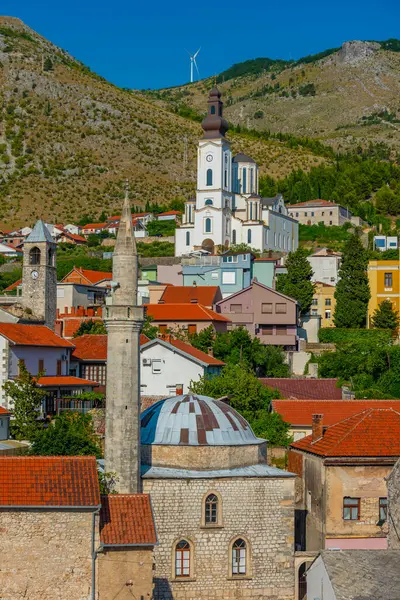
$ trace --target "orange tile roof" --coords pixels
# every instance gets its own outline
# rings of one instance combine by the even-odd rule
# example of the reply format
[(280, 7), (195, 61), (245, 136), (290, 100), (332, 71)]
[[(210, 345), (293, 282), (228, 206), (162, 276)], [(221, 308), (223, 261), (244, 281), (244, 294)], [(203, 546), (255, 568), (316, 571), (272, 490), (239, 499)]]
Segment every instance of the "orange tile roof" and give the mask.
[(329, 206), (331, 207), (338, 206), (338, 204), (334, 202), (325, 200), (317, 199), (315, 200), (311, 200), (303, 202), (291, 204), (287, 207), (290, 209), (294, 209), (298, 206), (310, 207), (323, 206)]
[(27, 457), (0, 457), (0, 507), (22, 506), (39, 507), (90, 507), (97, 508), (100, 504), (100, 496), (97, 471), (97, 463), (95, 457), (77, 457), (63, 456), (41, 457), (35, 456)]
[(90, 229), (105, 228), (107, 225), (107, 223), (90, 223), (83, 226), (82, 225), (81, 230), (84, 231)]
[(154, 546), (157, 542), (157, 538), (149, 494), (116, 494), (116, 495), (101, 496), (100, 527), (100, 540), (102, 545), (109, 546), (117, 545), (128, 546)]
[(219, 286), (167, 286), (160, 299), (159, 303), (171, 304), (172, 303), (190, 303), (195, 300), (200, 304), (207, 306), (212, 306), (219, 291)]
[(283, 420), (294, 426), (312, 426), (312, 414), (323, 414), (323, 422), (325, 426), (330, 426), (364, 410), (370, 408), (393, 408), (400, 411), (400, 399), (388, 400), (312, 400), (301, 399), (290, 400), (272, 400), (273, 411), (278, 413), (282, 416)]
[(66, 386), (93, 386), (97, 387), (99, 385), (98, 382), (93, 381), (73, 376), (42, 376), (37, 382), (39, 386), (43, 387)]
[(7, 415), (11, 414), (8, 410), (2, 407), (0, 407), (0, 415)]
[(157, 217), (162, 216), (176, 215), (180, 215), (182, 214), (181, 211), (173, 210), (170, 211), (159, 213), (156, 215)]
[[(86, 334), (81, 336), (74, 338), (75, 349), (72, 353), (71, 359), (91, 361), (107, 361), (107, 334)], [(140, 333), (140, 345), (147, 343), (150, 339), (145, 335)]]
[(63, 235), (66, 237), (70, 238), (75, 241), (87, 243), (87, 241), (84, 237), (77, 234), (73, 234), (65, 231)]
[(57, 335), (50, 329), (43, 325), (30, 325), (15, 323), (0, 323), (0, 334), (16, 345), (33, 346), (58, 347), (60, 348), (69, 347), (74, 347), (74, 344)]
[(173, 339), (165, 340), (176, 348), (192, 356), (197, 359), (210, 365), (223, 366), (226, 364), (220, 360), (213, 357), (189, 344), (183, 342), (179, 340)]
[(61, 281), (61, 283), (68, 282), (68, 279), (72, 273), (76, 272), (83, 277), (92, 284), (95, 284), (101, 281), (106, 280), (112, 280), (112, 272), (106, 272), (100, 271), (90, 270), (74, 267)]
[(2, 293), (5, 292), (11, 291), (15, 289), (20, 285), (22, 284), (22, 279), (20, 279), (10, 285), (6, 288), (4, 289)]
[(327, 428), (322, 437), (318, 441), (312, 442), (312, 434), (290, 445), (291, 447), (324, 457), (400, 457), (400, 412), (391, 408), (369, 408)]
[(147, 314), (155, 321), (194, 321), (211, 321), (230, 322), (230, 319), (227, 318), (200, 304), (169, 303), (171, 304), (147, 304), (146, 306)]

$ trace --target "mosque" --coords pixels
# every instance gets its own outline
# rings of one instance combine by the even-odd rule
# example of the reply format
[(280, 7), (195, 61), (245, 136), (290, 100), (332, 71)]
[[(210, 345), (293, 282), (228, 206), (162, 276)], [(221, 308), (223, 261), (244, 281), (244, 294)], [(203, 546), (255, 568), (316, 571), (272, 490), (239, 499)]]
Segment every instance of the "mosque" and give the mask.
[(188, 395), (167, 398), (156, 403), (140, 415), (140, 368), (139, 336), (144, 317), (143, 308), (137, 305), (138, 260), (130, 213), (129, 200), (126, 196), (113, 259), (112, 298), (106, 309), (106, 324), (108, 331), (108, 365), (105, 450), (105, 471), (118, 474), (117, 491), (121, 494), (150, 494), (158, 542), (154, 549), (154, 600), (208, 600), (246, 598), (277, 600), (293, 600), (295, 591), (294, 548), (294, 475), (268, 465), (266, 460), (267, 442), (256, 437), (247, 421), (224, 401), (202, 396)]

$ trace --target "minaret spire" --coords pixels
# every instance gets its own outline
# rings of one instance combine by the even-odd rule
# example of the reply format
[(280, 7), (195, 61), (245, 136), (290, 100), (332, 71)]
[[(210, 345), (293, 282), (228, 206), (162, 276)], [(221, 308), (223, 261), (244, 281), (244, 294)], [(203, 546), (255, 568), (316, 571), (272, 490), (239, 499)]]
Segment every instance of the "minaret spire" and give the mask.
[(140, 491), (140, 344), (140, 332), (144, 319), (144, 309), (137, 304), (138, 259), (129, 198), (129, 186), (125, 184), (125, 197), (113, 257), (113, 274), (111, 299), (106, 305), (105, 323), (108, 331), (107, 352), (106, 421), (105, 450), (105, 472), (116, 473), (118, 478), (117, 491), (121, 493), (136, 493)]

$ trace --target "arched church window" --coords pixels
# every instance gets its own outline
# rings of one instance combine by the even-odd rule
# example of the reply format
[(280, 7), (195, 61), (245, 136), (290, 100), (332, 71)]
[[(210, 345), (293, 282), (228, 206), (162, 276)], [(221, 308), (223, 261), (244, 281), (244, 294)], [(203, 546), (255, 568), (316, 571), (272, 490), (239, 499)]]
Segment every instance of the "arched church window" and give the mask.
[(211, 218), (207, 217), (205, 220), (205, 233), (211, 233), (212, 229), (212, 222)]
[(208, 495), (205, 501), (205, 524), (218, 524), (218, 497), (213, 493)]
[(206, 199), (205, 201), (205, 205), (213, 205), (213, 200), (211, 199)]
[(175, 577), (190, 577), (191, 557), (191, 550), (189, 542), (186, 540), (181, 540), (176, 544), (175, 549)]
[(247, 191), (247, 172), (246, 168), (243, 168), (242, 171), (242, 193), (246, 193)]
[(234, 541), (232, 545), (231, 566), (231, 576), (242, 576), (248, 575), (248, 551), (246, 542), (243, 538), (239, 538)]
[(216, 110), (215, 106), (211, 106), (210, 113), (211, 115), (215, 115), (216, 111)]
[(35, 247), (31, 249), (29, 255), (29, 261), (30, 265), (36, 265), (40, 264), (40, 262), (41, 252), (39, 248)]
[(186, 246), (189, 246), (190, 244), (190, 233), (188, 230), (186, 233)]
[(236, 231), (234, 228), (232, 231), (232, 244), (236, 244)]
[(247, 242), (250, 243), (251, 243), (252, 239), (252, 233), (250, 228), (247, 233)]
[(50, 266), (54, 266), (54, 250), (51, 248), (49, 248), (48, 253), (48, 265)]
[(212, 186), (213, 184), (213, 174), (212, 169), (207, 169), (206, 176), (206, 185), (208, 186)]

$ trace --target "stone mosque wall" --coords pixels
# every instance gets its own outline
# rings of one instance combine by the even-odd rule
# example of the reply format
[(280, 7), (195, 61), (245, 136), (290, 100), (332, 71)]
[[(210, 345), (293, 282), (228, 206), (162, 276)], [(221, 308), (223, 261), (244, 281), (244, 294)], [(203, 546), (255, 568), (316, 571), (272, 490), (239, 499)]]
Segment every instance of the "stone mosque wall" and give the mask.
[[(159, 542), (154, 551), (156, 568), (155, 573), (154, 600), (210, 600), (231, 599), (241, 597), (274, 600), (293, 600), (294, 596), (294, 478), (265, 478), (183, 479), (143, 479), (143, 491), (151, 495)], [(250, 550), (250, 570), (247, 576), (232, 577), (230, 571), (230, 544), (235, 537), (242, 537), (248, 542)], [(192, 569), (190, 577), (183, 581), (174, 578), (174, 546), (181, 538), (191, 542)], [(217, 492), (222, 502), (221, 526), (204, 526), (202, 515), (203, 499), (211, 492)]]

